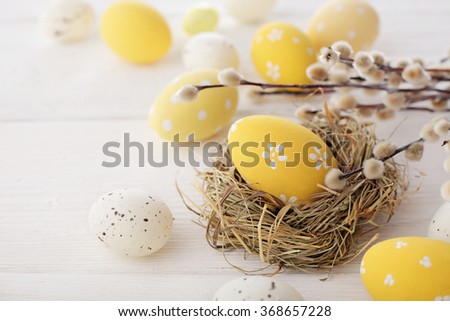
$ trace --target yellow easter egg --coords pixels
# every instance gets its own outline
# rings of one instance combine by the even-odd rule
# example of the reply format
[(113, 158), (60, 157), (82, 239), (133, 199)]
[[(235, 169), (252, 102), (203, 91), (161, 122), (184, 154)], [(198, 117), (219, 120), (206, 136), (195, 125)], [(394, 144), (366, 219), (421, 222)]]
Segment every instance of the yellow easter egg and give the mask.
[(421, 237), (401, 237), (383, 241), (373, 246), (367, 251), (362, 260), (360, 269), (362, 280), (368, 291), (375, 300), (450, 300), (450, 244), (439, 240)]
[(308, 27), (307, 34), (315, 46), (317, 50), (323, 47), (328, 47), (334, 42), (341, 40), (348, 41), (353, 47), (355, 51), (368, 49), (374, 43), (379, 31), (379, 20), (378, 15), (374, 8), (365, 1), (353, 0), (334, 0), (327, 3), (317, 10), (310, 22)]
[(265, 81), (278, 84), (287, 83), (309, 83), (310, 81), (306, 74), (306, 68), (316, 61), (316, 55), (312, 44), (305, 34), (292, 24), (280, 22), (273, 22), (263, 26), (258, 30), (253, 38), (251, 52), (253, 63), (259, 74)]
[(244, 179), (256, 190), (262, 190), (275, 196), (287, 203), (305, 201), (310, 200), (313, 194), (323, 191), (317, 184), (323, 185), (325, 176), (330, 168), (336, 166), (336, 162), (330, 150), (320, 137), (305, 127), (294, 122), (278, 117), (263, 115), (256, 115), (243, 118), (237, 121), (231, 126), (228, 136), (228, 147), (234, 164)]
[(197, 99), (190, 102), (181, 102), (176, 92), (185, 85), (197, 85), (218, 84), (218, 70), (212, 69), (199, 69), (186, 73), (176, 78), (166, 86), (156, 98), (150, 110), (149, 120), (151, 128), (162, 138), (171, 142), (177, 134), (180, 142), (190, 141), (189, 136), (193, 134), (196, 140), (202, 140), (209, 137), (222, 130), (230, 121), (236, 110), (238, 99), (237, 89), (234, 87), (227, 87), (217, 88), (200, 91)]
[(212, 7), (202, 5), (204, 6), (196, 6), (188, 10), (184, 16), (182, 25), (184, 30), (190, 35), (194, 35), (198, 33), (205, 32), (209, 32), (214, 31), (217, 25), (218, 21), (218, 15), (216, 10)]
[(171, 33), (166, 21), (155, 9), (143, 3), (136, 1), (121, 1), (111, 5), (105, 12), (101, 19), (100, 28), (101, 36), (110, 48), (117, 54), (126, 60), (135, 63), (150, 63), (158, 60), (164, 56), (169, 50), (171, 43)]

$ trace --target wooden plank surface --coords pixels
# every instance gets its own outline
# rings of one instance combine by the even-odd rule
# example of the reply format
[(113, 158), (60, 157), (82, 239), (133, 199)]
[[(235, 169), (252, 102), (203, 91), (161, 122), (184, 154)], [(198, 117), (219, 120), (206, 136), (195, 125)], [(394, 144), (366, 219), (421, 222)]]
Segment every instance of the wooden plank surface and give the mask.
[[(101, 167), (103, 144), (108, 141), (123, 141), (123, 133), (128, 132), (133, 140), (145, 143), (151, 141), (160, 147), (161, 141), (147, 128), (146, 115), (153, 99), (160, 89), (183, 69), (178, 52), (186, 39), (180, 29), (180, 18), (191, 1), (148, 1), (165, 13), (174, 32), (175, 43), (168, 56), (155, 65), (142, 67), (133, 66), (121, 61), (107, 50), (96, 32), (85, 43), (63, 46), (50, 43), (37, 32), (37, 18), (46, 1), (21, 2), (1, 1), (0, 26), (0, 78), (0, 222), (0, 300), (209, 300), (220, 285), (243, 274), (227, 263), (222, 254), (210, 248), (204, 238), (204, 230), (192, 222), (196, 217), (185, 208), (175, 188), (175, 181), (197, 202), (200, 198), (191, 185), (195, 175), (191, 168), (179, 168), (173, 165), (165, 168), (137, 167), (108, 169)], [(156, 192), (168, 203), (175, 218), (173, 236), (164, 249), (148, 258), (133, 259), (117, 256), (104, 247), (88, 230), (87, 217), (91, 204), (104, 192), (125, 187), (134, 187)], [(381, 15), (383, 29), (375, 47), (394, 57), (421, 55), (428, 60), (436, 60), (448, 51), (450, 6), (447, 0), (413, 1), (380, 1), (371, 1)], [(442, 167), (446, 153), (436, 143), (427, 145), (423, 162), (410, 164), (411, 192), (390, 223), (379, 231), (382, 239), (410, 235), (425, 235), (429, 220), (442, 202), (439, 193), (440, 186), (448, 177)], [(289, 271), (277, 277), (295, 286), (307, 300), (370, 300), (360, 281), (357, 260), (344, 267), (335, 269), (328, 281), (320, 281), (327, 273), (307, 274)], [(378, 124), (379, 137), (387, 137), (395, 130), (393, 141), (401, 145), (417, 137), (419, 127), (433, 115), (420, 113), (401, 113), (394, 120)], [(244, 74), (256, 80), (249, 53), (250, 39), (258, 25), (238, 25), (230, 19), (223, 19), (218, 30), (228, 36), (239, 46)], [(286, 20), (304, 27), (315, 8), (326, 1), (305, 1), (281, 0), (267, 20)], [(237, 117), (251, 113), (270, 113), (287, 116), (291, 115), (295, 106), (292, 101), (268, 102), (258, 106), (243, 96)], [(256, 257), (244, 259), (243, 253), (238, 251), (226, 255), (231, 262), (251, 270), (262, 266)], [(98, 13), (113, 1), (92, 1)], [(421, 191), (412, 193), (419, 185)]]

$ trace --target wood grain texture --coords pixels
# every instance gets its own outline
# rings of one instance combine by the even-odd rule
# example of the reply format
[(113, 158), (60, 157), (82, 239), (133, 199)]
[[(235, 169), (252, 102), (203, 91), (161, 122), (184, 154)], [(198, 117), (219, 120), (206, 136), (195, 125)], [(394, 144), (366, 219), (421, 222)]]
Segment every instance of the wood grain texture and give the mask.
[[(220, 285), (243, 274), (227, 263), (222, 254), (210, 248), (204, 238), (204, 230), (194, 223), (196, 217), (185, 208), (176, 190), (175, 181), (197, 202), (200, 198), (191, 185), (195, 175), (192, 168), (136, 166), (109, 169), (101, 167), (103, 144), (108, 141), (122, 141), (124, 132), (129, 132), (132, 139), (144, 143), (153, 141), (156, 147), (162, 144), (147, 128), (146, 116), (152, 101), (159, 90), (182, 70), (179, 51), (187, 37), (180, 30), (180, 18), (191, 1), (148, 1), (166, 14), (174, 33), (175, 42), (170, 54), (157, 64), (141, 67), (130, 65), (120, 60), (108, 51), (96, 32), (84, 43), (66, 46), (52, 44), (40, 36), (37, 30), (37, 18), (46, 1), (21, 2), (17, 1), (1, 1), (0, 24), (0, 55), (2, 59), (0, 97), (0, 300), (209, 300)], [(104, 247), (88, 230), (87, 217), (91, 204), (103, 193), (122, 187), (135, 187), (155, 192), (169, 204), (175, 218), (173, 236), (164, 249), (148, 258), (133, 259), (117, 256)], [(375, 47), (394, 57), (417, 55), (435, 61), (447, 52), (450, 8), (447, 0), (413, 1), (380, 1), (370, 1), (382, 16), (382, 31)], [(442, 167), (445, 153), (437, 143), (427, 145), (423, 162), (410, 164), (411, 192), (388, 225), (379, 230), (382, 239), (405, 235), (425, 235), (430, 218), (442, 202), (439, 193), (440, 185), (448, 178)], [(327, 281), (320, 281), (327, 273), (307, 274), (289, 271), (276, 277), (293, 284), (308, 300), (370, 300), (360, 281), (358, 259), (344, 267), (336, 268)], [(388, 138), (395, 129), (393, 140), (400, 145), (417, 137), (419, 127), (433, 115), (420, 113), (401, 113), (393, 120), (378, 125), (380, 138)], [(257, 25), (240, 25), (227, 18), (221, 21), (219, 31), (230, 37), (238, 46), (242, 61), (242, 72), (250, 78), (257, 79), (250, 61), (249, 45)], [(304, 27), (315, 8), (326, 1), (305, 1), (281, 0), (268, 20), (290, 21)], [(256, 112), (290, 116), (295, 106), (293, 101), (270, 101), (256, 107), (243, 93), (237, 117)], [(245, 258), (241, 251), (226, 254), (229, 261), (251, 270), (264, 266), (255, 258)], [(99, 13), (112, 1), (92, 1)], [(420, 191), (412, 193), (419, 185)]]

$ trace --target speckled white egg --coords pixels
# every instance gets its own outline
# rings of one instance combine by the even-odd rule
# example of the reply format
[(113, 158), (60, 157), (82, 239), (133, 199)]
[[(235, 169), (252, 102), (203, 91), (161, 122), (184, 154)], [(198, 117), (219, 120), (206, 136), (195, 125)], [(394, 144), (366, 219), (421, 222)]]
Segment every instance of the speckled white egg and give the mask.
[(90, 229), (97, 235), (99, 239), (116, 252), (120, 254), (134, 257), (150, 255), (163, 247), (169, 239), (172, 229), (173, 218), (170, 210), (162, 200), (155, 196), (144, 191), (136, 189), (121, 189), (106, 194), (100, 197), (93, 205), (90, 211), (89, 222)]
[(41, 27), (44, 32), (58, 41), (65, 43), (79, 41), (87, 37), (93, 26), (94, 22), (94, 12), (91, 6), (84, 2), (77, 0), (60, 0), (52, 3), (42, 15), (40, 21)]
[(240, 278), (228, 282), (221, 286), (215, 294), (213, 300), (218, 301), (302, 301), (304, 300), (301, 294), (291, 286), (279, 280), (270, 277), (254, 276), (248, 276)]
[(251, 0), (224, 0), (223, 3), (225, 9), (229, 15), (242, 22), (251, 22), (259, 20), (263, 18), (268, 14), (275, 4), (277, 0), (257, 0), (259, 1)]
[(200, 33), (190, 38), (185, 45), (182, 51), (182, 58), (185, 65), (188, 69), (206, 68), (223, 69), (229, 67), (238, 68), (239, 64), (239, 58), (237, 50), (233, 43), (226, 37), (218, 33), (212, 32), (203, 32), (205, 33)]
[(428, 237), (431, 238), (441, 240), (450, 243), (450, 203), (446, 202), (440, 207), (433, 217), (430, 223), (428, 231)]

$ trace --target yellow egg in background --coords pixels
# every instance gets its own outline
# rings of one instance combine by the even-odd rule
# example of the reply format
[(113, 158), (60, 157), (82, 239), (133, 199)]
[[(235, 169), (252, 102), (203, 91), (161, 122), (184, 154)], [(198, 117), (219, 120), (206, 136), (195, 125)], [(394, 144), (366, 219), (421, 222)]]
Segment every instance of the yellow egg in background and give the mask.
[(316, 54), (311, 42), (305, 34), (295, 26), (291, 24), (282, 22), (272, 22), (261, 27), (254, 36), (252, 41), (251, 54), (253, 63), (260, 76), (267, 82), (279, 84), (286, 83), (309, 83), (310, 81), (306, 75), (306, 68), (316, 61)]
[(150, 110), (149, 119), (151, 128), (162, 138), (169, 141), (174, 140), (175, 135), (179, 135), (179, 141), (189, 141), (189, 135), (194, 134), (195, 140), (203, 140), (217, 133), (227, 126), (236, 110), (238, 99), (238, 93), (236, 87), (227, 87), (217, 88), (200, 91), (197, 99), (191, 102), (181, 102), (176, 94), (177, 91), (185, 85), (201, 85), (218, 84), (218, 70), (212, 69), (199, 69), (186, 73), (176, 78), (166, 86), (156, 98)]
[(228, 136), (228, 147), (234, 164), (241, 175), (256, 190), (262, 190), (275, 196), (287, 203), (306, 201), (310, 200), (313, 194), (323, 191), (317, 184), (323, 185), (325, 176), (330, 168), (336, 166), (336, 162), (330, 150), (321, 138), (304, 126), (282, 118), (265, 115), (256, 115), (240, 119), (231, 126)]
[(110, 48), (117, 54), (126, 60), (135, 63), (151, 63), (160, 59), (167, 53), (170, 48), (172, 39), (170, 30), (166, 21), (157, 10), (139, 1), (119, 1), (108, 7), (101, 18), (100, 27), (101, 36)]
[(183, 18), (182, 24), (184, 31), (190, 35), (194, 35), (203, 32), (210, 32), (214, 31), (218, 23), (218, 16), (217, 12), (213, 7), (206, 5), (197, 5), (187, 10)]
[(361, 262), (360, 272), (363, 282), (371, 296), (376, 300), (434, 300), (438, 301), (445, 300), (450, 300), (450, 244), (439, 240), (421, 237), (401, 237), (383, 241), (371, 247), (365, 254)]
[(365, 1), (353, 0), (334, 0), (328, 2), (317, 10), (310, 22), (307, 30), (307, 34), (313, 43), (316, 50), (321, 48), (330, 46), (333, 42), (341, 40), (348, 41), (353, 47), (355, 51), (369, 49), (376, 39), (379, 31), (379, 18), (377, 13), (373, 7)]

